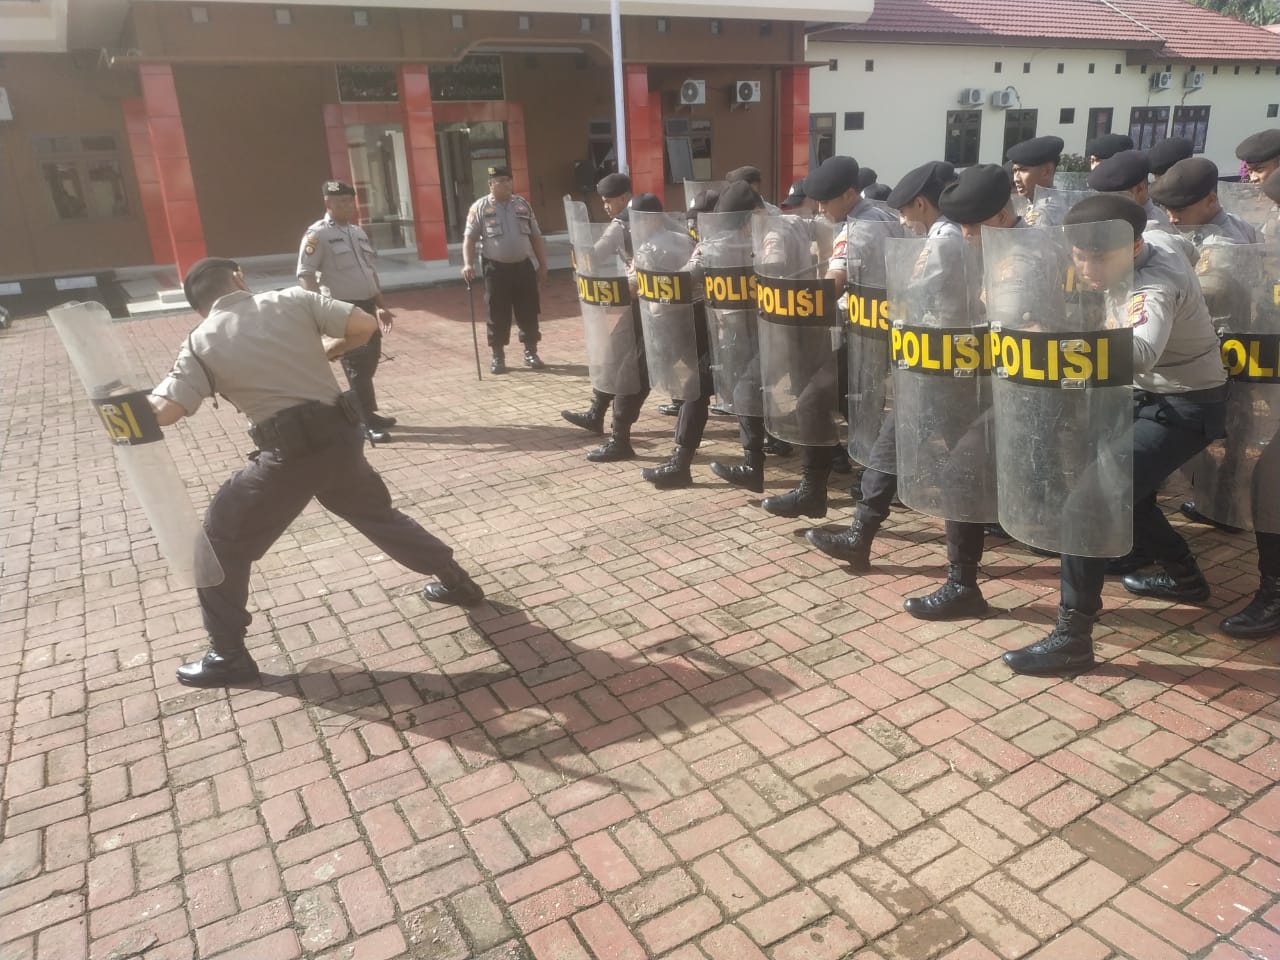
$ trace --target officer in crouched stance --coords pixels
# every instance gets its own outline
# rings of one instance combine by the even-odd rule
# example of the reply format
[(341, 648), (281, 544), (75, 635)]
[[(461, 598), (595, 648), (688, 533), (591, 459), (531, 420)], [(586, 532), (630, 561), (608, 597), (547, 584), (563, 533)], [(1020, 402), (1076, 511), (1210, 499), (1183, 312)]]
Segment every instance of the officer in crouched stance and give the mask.
[[(357, 406), (340, 390), (328, 362), (368, 342), (377, 320), (359, 308), (299, 288), (251, 295), (236, 262), (210, 257), (195, 264), (184, 279), (185, 296), (205, 320), (188, 336), (169, 375), (153, 390), (150, 401), (160, 427), (195, 413), (204, 399), (220, 394), (252, 421), (250, 435), (257, 447), (248, 464), (225, 483), (212, 500), (205, 521), (206, 532), (226, 576), (221, 584), (197, 591), (212, 649), (200, 660), (178, 667), (178, 681), (189, 686), (208, 687), (247, 683), (260, 673), (243, 640), (251, 618), (246, 608), (251, 564), (261, 558), (314, 496), (327, 509), (351, 523), (386, 554), (410, 569), (439, 578), (422, 589), (425, 600), (468, 607), (483, 600), (483, 591), (453, 559), (451, 549), (393, 506), (386, 486), (364, 458)], [(327, 351), (322, 336), (334, 341)]]

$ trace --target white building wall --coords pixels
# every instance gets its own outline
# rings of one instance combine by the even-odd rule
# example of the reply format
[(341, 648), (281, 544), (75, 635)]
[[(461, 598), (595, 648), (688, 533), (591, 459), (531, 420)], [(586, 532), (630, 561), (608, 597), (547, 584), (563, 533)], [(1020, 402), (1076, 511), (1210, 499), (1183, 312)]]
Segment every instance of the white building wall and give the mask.
[[(1202, 90), (1184, 91), (1183, 76), (1192, 65), (1173, 63), (1174, 87), (1161, 93), (1149, 90), (1149, 74), (1170, 65), (1152, 65), (1144, 76), (1138, 66), (1125, 66), (1125, 51), (1116, 50), (809, 41), (807, 60), (813, 64), (836, 59), (838, 70), (815, 66), (811, 74), (810, 113), (835, 113), (835, 150), (876, 169), (882, 182), (893, 184), (910, 168), (944, 155), (947, 111), (963, 109), (957, 101), (962, 88), (977, 87), (985, 92), (982, 113), (979, 163), (1001, 163), (1006, 111), (990, 105), (990, 93), (1007, 88), (1015, 89), (1023, 109), (1038, 109), (1036, 134), (1062, 136), (1068, 153), (1084, 154), (1090, 108), (1114, 107), (1112, 132), (1127, 133), (1132, 107), (1169, 106), (1171, 128), (1174, 107), (1181, 104), (1211, 106), (1205, 156), (1217, 163), (1223, 177), (1238, 173), (1235, 145), (1252, 132), (1280, 125), (1280, 119), (1267, 118), (1268, 105), (1280, 102), (1280, 81), (1275, 64), (1258, 64), (1222, 65), (1215, 76), (1212, 66), (1196, 65), (1206, 76)], [(864, 130), (845, 131), (845, 112), (864, 112)], [(1060, 109), (1075, 108), (1074, 123), (1060, 124)], [(868, 73), (865, 61), (874, 60), (874, 69)], [(1002, 73), (995, 73), (994, 62), (1002, 62)]]

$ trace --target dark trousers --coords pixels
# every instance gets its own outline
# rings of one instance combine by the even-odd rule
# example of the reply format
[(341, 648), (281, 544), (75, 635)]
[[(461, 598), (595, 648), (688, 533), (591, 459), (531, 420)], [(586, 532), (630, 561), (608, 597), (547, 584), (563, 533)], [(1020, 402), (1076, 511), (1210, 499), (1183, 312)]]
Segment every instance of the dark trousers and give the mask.
[(261, 558), (314, 497), (329, 511), (347, 521), (396, 562), (421, 574), (436, 574), (448, 568), (453, 550), (391, 505), (390, 495), (381, 478), (365, 460), (361, 433), (350, 424), (337, 428), (334, 443), (301, 454), (282, 457), (273, 451), (262, 451), (223, 485), (210, 504), (204, 526), (226, 576), (220, 585), (198, 589), (204, 623), (215, 650), (225, 655), (241, 650), (251, 618), (246, 608), (251, 565)]
[(636, 393), (621, 395), (610, 394), (597, 390), (593, 391), (600, 408), (613, 404), (613, 426), (628, 428), (638, 420), (644, 403), (650, 392), (650, 384), (638, 301), (633, 301), (631, 308), (632, 327), (636, 344), (638, 369), (641, 388)]
[(696, 301), (694, 313), (695, 340), (699, 356), (699, 396), (681, 403), (675, 430), (675, 443), (681, 446), (695, 448), (700, 445), (708, 421), (710, 400), (715, 390), (711, 366), (710, 341), (704, 301)]
[(1258, 566), (1260, 575), (1266, 577), (1273, 577), (1280, 576), (1280, 534), (1257, 531), (1255, 535), (1258, 557)]
[(985, 524), (947, 520), (945, 526), (948, 564), (978, 565), (981, 561), (984, 550)]
[[(348, 352), (341, 357), (341, 364), (352, 392), (359, 405), (362, 417), (367, 420), (368, 416), (377, 411), (378, 407), (373, 381), (378, 367), (381, 354), (382, 336), (380, 329), (376, 329), (367, 343)], [(373, 300), (353, 301), (353, 305), (375, 317), (377, 309)]]
[(745, 452), (762, 453), (766, 436), (764, 418), (755, 416), (739, 416), (738, 420), (741, 444)]
[[(1174, 530), (1157, 502), (1157, 491), (1166, 478), (1225, 432), (1225, 388), (1188, 395), (1160, 395), (1139, 391), (1135, 396), (1134, 475), (1134, 550), (1157, 561), (1179, 561), (1190, 558), (1190, 551), (1184, 539)], [(1064, 556), (1062, 560), (1061, 585), (1063, 607), (1095, 616), (1102, 608), (1101, 595), (1107, 559)]]
[(495, 354), (502, 351), (509, 342), (513, 313), (519, 332), (518, 337), (527, 352), (535, 352), (540, 339), (539, 320), (540, 302), (536, 271), (532, 261), (527, 259), (516, 263), (505, 263), (484, 259), (483, 264), (485, 295), (488, 310), (487, 343)]

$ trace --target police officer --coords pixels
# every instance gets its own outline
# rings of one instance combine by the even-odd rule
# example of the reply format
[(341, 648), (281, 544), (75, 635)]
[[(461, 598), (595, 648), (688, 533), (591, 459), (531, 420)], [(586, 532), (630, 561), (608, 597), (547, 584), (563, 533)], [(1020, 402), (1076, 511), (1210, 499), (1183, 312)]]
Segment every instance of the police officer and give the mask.
[[(1043, 136), (1026, 140), (1009, 148), (1006, 159), (1011, 163), (1014, 185), (1017, 192), (1028, 204), (1034, 203), (1036, 187), (1053, 188), (1054, 178), (1065, 144), (1061, 138), (1054, 136)], [(1027, 222), (1034, 222), (1034, 215), (1027, 215)]]
[(1153, 183), (1157, 182), (1175, 164), (1179, 161), (1193, 156), (1194, 148), (1191, 140), (1184, 137), (1174, 137), (1159, 141), (1146, 151)]
[(381, 330), (375, 330), (367, 344), (349, 352), (342, 357), (342, 366), (360, 408), (368, 438), (375, 443), (390, 440), (387, 430), (395, 424), (395, 418), (380, 416), (373, 381), (379, 363), (383, 331), (390, 334), (394, 317), (385, 305), (375, 264), (375, 253), (369, 237), (355, 220), (357, 212), (354, 187), (333, 179), (325, 183), (322, 190), (326, 211), (325, 217), (311, 225), (303, 238), (297, 268), (297, 275), (303, 288), (315, 292), (322, 291), (332, 298), (354, 304), (378, 319)]
[[(562, 410), (561, 415), (566, 421), (596, 434), (603, 434), (605, 414), (612, 403), (613, 415), (610, 437), (604, 444), (586, 455), (591, 462), (610, 462), (633, 459), (635, 453), (630, 441), (630, 432), (650, 391), (650, 386), (644, 348), (638, 300), (633, 295), (631, 305), (631, 329), (637, 345), (636, 358), (640, 388), (636, 393), (618, 396), (597, 390), (593, 391), (592, 403), (585, 412)], [(602, 259), (620, 252), (630, 268), (633, 250), (630, 228), (630, 211), (634, 202), (638, 202), (636, 209), (661, 210), (660, 202), (651, 194), (633, 195), (631, 179), (625, 174), (611, 173), (602, 178), (597, 185), (597, 192), (610, 222), (595, 245)]]
[[(1126, 575), (1123, 585), (1134, 594), (1186, 602), (1203, 602), (1210, 590), (1184, 539), (1172, 528), (1156, 501), (1157, 490), (1166, 478), (1225, 432), (1226, 375), (1221, 360), (1218, 338), (1192, 268), (1177, 249), (1143, 240), (1146, 212), (1129, 198), (1103, 194), (1087, 198), (1074, 206), (1065, 219), (1067, 225), (1123, 220), (1132, 227), (1133, 287), (1127, 313), (1133, 333), (1135, 383), (1134, 406), (1133, 514), (1135, 551), (1159, 560), (1160, 573)], [(1101, 593), (1107, 563), (1105, 559), (1062, 556), (1061, 601), (1056, 627), (1045, 639), (1003, 656), (1014, 672), (1037, 675), (1084, 670), (1093, 667), (1092, 628), (1102, 609)], [(1073, 250), (1079, 282), (1105, 290), (1109, 286), (1108, 267), (1119, 250)]]
[(1260, 234), (1252, 225), (1221, 207), (1217, 195), (1218, 169), (1214, 163), (1200, 156), (1178, 161), (1150, 190), (1151, 198), (1167, 210), (1171, 224), (1179, 228), (1207, 227), (1206, 233), (1219, 235), (1225, 242), (1252, 243), (1261, 241)]
[(496, 375), (506, 373), (505, 348), (509, 341), (513, 312), (523, 348), (525, 366), (542, 370), (544, 366), (537, 352), (540, 335), (538, 315), (540, 310), (539, 285), (546, 281), (548, 268), (545, 242), (531, 206), (525, 198), (513, 194), (510, 168), (503, 166), (488, 167), (489, 194), (473, 203), (468, 212), (465, 229), (462, 276), (469, 283), (474, 279), (477, 244), (482, 243), (485, 295), (488, 308), (487, 340), (492, 353), (491, 372)]
[(1169, 225), (1169, 216), (1153, 203), (1149, 195), (1148, 181), (1150, 168), (1150, 162), (1146, 154), (1138, 150), (1126, 149), (1102, 160), (1093, 167), (1087, 179), (1087, 185), (1093, 190), (1106, 193), (1122, 193), (1128, 195), (1146, 211), (1150, 225)]
[(805, 180), (801, 179), (793, 184), (788, 193), (779, 205), (780, 210), (785, 213), (803, 217), (811, 217), (817, 214), (817, 206), (815, 201), (805, 193)]
[(353, 525), (385, 553), (414, 571), (439, 577), (421, 591), (426, 600), (469, 607), (483, 600), (483, 591), (453, 559), (451, 549), (393, 506), (386, 486), (364, 458), (357, 411), (340, 389), (327, 362), (323, 337), (334, 341), (327, 351), (328, 360), (366, 344), (378, 326), (374, 318), (360, 308), (297, 288), (255, 295), (248, 291), (238, 266), (231, 260), (208, 258), (195, 263), (183, 281), (187, 299), (203, 318), (181, 349), (171, 372), (153, 391), (150, 402), (161, 427), (195, 413), (203, 400), (220, 393), (249, 419), (256, 449), (247, 465), (225, 483), (212, 500), (205, 521), (206, 533), (225, 574), (222, 584), (197, 591), (212, 649), (200, 660), (178, 668), (178, 681), (191, 686), (222, 686), (253, 681), (260, 671), (243, 643), (251, 617), (246, 608), (251, 568), (313, 499)]
[(1280, 168), (1280, 128), (1258, 132), (1244, 139), (1236, 148), (1236, 156), (1247, 166), (1250, 182), (1263, 183), (1275, 171)]
[(1106, 133), (1098, 136), (1090, 140), (1086, 146), (1086, 153), (1091, 170), (1095, 168), (1103, 161), (1110, 158), (1119, 153), (1134, 150), (1134, 144), (1132, 138), (1124, 134)]
[(931, 161), (908, 172), (892, 190), (886, 201), (888, 206), (898, 211), (902, 226), (909, 234), (931, 238), (962, 235), (959, 226), (941, 212), (938, 203), (944, 188), (956, 179), (954, 167), (945, 161)]

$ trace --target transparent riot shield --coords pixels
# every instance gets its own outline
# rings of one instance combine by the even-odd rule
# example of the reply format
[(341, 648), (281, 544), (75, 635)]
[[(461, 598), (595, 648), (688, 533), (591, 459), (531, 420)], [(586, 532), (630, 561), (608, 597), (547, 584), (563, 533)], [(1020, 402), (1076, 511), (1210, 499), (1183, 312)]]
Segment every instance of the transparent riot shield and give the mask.
[(719, 408), (734, 415), (762, 417), (764, 413), (761, 373), (759, 325), (756, 304), (756, 279), (752, 267), (751, 212), (700, 213), (697, 224), (699, 239), (698, 253), (703, 272), (713, 379)]
[(1056, 171), (1054, 176), (1053, 187), (1059, 190), (1079, 192), (1089, 192), (1087, 182), (1089, 173), (1085, 171)]
[(1041, 549), (1078, 556), (1111, 557), (1124, 555), (1132, 546), (1133, 411), (1132, 406), (1133, 350), (1128, 318), (1132, 273), (1133, 229), (1127, 223), (1111, 222), (1029, 230), (982, 229), (985, 290), (993, 360), (1000, 522), (1014, 538)]
[(988, 329), (979, 299), (982, 281), (980, 255), (971, 244), (958, 237), (891, 239), (886, 244), (887, 289), (890, 306), (896, 428), (898, 495), (906, 505), (926, 515), (963, 522), (995, 522), (998, 518), (995, 434)]
[(699, 353), (694, 316), (694, 302), (698, 297), (691, 263), (694, 246), (683, 215), (632, 210), (630, 214), (636, 281), (650, 381), (654, 390), (677, 400), (692, 400), (700, 397)]
[(1262, 192), (1261, 184), (1246, 182), (1220, 182), (1217, 186), (1218, 199), (1223, 209), (1233, 214), (1259, 230), (1264, 230), (1275, 217), (1276, 204)]
[(577, 291), (582, 313), (589, 373), (593, 388), (604, 393), (622, 395), (638, 393), (641, 385), (642, 342), (637, 313), (633, 305), (627, 272), (626, 228), (619, 222), (591, 223), (585, 203), (565, 197), (565, 211), (573, 258)]
[(1202, 249), (1199, 268), (1201, 287), (1222, 341), (1223, 362), (1231, 382), (1227, 402), (1226, 440), (1216, 441), (1192, 463), (1191, 472), (1197, 508), (1212, 519), (1231, 526), (1280, 534), (1280, 397), (1280, 272), (1280, 247), (1263, 244), (1209, 244)]
[(126, 347), (122, 337), (101, 303), (68, 303), (49, 311), (49, 316), (116, 453), (116, 459), (155, 536), (159, 550), (179, 582), (202, 588), (222, 583), (222, 569), (198, 517), (147, 399), (152, 387), (139, 362)]
[(838, 442), (839, 378), (838, 355), (840, 336), (839, 317), (834, 282), (823, 277), (831, 251), (832, 235), (830, 222), (777, 214), (756, 213), (751, 219), (759, 330), (764, 415), (768, 432), (788, 442), (812, 446), (831, 446)]
[(845, 294), (848, 450), (850, 457), (860, 464), (887, 473), (894, 473), (897, 468), (892, 435), (891, 419), (893, 412), (889, 302), (886, 288), (885, 249), (894, 225), (886, 221), (852, 220), (845, 224), (846, 243), (843, 252), (847, 261), (848, 278)]
[(1028, 224), (1039, 227), (1061, 225), (1068, 211), (1077, 203), (1094, 192), (1086, 189), (1078, 190), (1036, 186), (1034, 200), (1029, 209), (1023, 216)]
[(711, 190), (721, 194), (729, 182), (725, 180), (708, 180), (704, 181), (692, 180), (683, 180), (685, 210), (689, 209), (698, 195), (707, 190)]

